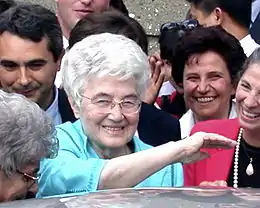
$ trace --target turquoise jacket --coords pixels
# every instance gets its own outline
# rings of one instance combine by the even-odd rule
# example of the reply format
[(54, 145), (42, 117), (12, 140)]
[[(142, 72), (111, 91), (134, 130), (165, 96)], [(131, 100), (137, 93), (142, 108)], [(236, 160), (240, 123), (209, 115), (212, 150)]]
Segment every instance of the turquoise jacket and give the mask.
[[(57, 135), (60, 147), (58, 155), (55, 159), (46, 159), (41, 162), (40, 171), (39, 190), (37, 196), (39, 198), (60, 195), (66, 196), (73, 195), (77, 195), (97, 191), (98, 184), (101, 172), (106, 163), (106, 159), (100, 159), (90, 144), (87, 137), (83, 132), (80, 120), (73, 123), (69, 122), (57, 126)], [(155, 173), (137, 185), (136, 187), (168, 187), (183, 186), (183, 171), (181, 163), (170, 165)], [(135, 153), (137, 152), (151, 148), (153, 147), (144, 143), (139, 138), (135, 137), (133, 139)]]

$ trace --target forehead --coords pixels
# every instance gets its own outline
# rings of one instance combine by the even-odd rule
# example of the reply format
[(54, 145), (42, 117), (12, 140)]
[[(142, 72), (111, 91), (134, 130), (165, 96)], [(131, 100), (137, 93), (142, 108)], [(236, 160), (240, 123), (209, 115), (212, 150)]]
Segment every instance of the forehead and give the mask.
[(226, 63), (224, 59), (218, 53), (211, 51), (209, 51), (202, 54), (195, 54), (191, 56), (190, 56), (186, 63), (184, 73), (186, 72), (186, 73), (194, 71), (202, 70), (205, 72), (209, 71), (223, 70), (228, 71)]
[(137, 83), (135, 79), (131, 78), (126, 80), (122, 80), (117, 76), (104, 75), (103, 77), (93, 77), (88, 79), (85, 85), (85, 95), (89, 95), (93, 96), (100, 93), (115, 97), (123, 97), (128, 95), (137, 94)]
[(254, 85), (260, 87), (260, 81), (259, 83), (260, 77), (260, 63), (256, 63), (258, 64), (253, 64), (249, 66), (247, 70), (245, 71), (241, 79), (241, 80), (245, 80), (245, 81), (249, 82), (250, 85)]
[(4, 33), (0, 35), (0, 55), (1, 59), (11, 59), (19, 61), (31, 59), (41, 58), (48, 59), (53, 59), (52, 53), (48, 50), (48, 39), (44, 37), (40, 42), (35, 42), (28, 39), (25, 39), (13, 34), (8, 32), (4, 32)]

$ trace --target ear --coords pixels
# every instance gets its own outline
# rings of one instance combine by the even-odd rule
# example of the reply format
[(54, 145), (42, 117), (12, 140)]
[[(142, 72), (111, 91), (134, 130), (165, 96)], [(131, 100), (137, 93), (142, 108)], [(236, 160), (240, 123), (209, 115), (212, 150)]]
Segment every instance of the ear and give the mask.
[(60, 71), (62, 60), (63, 57), (65, 53), (65, 52), (64, 48), (60, 56), (57, 61), (57, 68), (58, 66), (57, 71)]
[(74, 115), (78, 120), (80, 116), (80, 114), (79, 106), (77, 106), (75, 102), (74, 102), (70, 96), (68, 96), (68, 99), (71, 107), (74, 113)]
[(222, 9), (218, 7), (216, 7), (213, 12), (214, 12), (214, 16), (215, 18), (214, 21), (218, 24), (216, 25), (221, 25), (223, 23), (224, 17), (224, 13)]

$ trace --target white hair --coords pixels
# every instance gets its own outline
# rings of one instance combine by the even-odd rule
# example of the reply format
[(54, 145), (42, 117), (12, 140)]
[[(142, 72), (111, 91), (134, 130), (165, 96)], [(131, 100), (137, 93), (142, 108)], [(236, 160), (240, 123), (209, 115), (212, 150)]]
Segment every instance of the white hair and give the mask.
[(56, 137), (56, 132), (55, 127), (52, 122), (52, 119), (47, 116), (46, 112), (41, 109), (37, 104), (20, 94), (8, 93), (0, 90), (0, 162), (0, 168), (6, 175), (10, 176), (18, 170), (23, 170), (26, 166), (39, 161), (44, 158), (54, 157), (58, 151), (58, 141)]
[(150, 74), (148, 58), (146, 54), (142, 50), (134, 41), (122, 35), (106, 33), (101, 34), (93, 35), (89, 36), (75, 44), (65, 55), (62, 62), (62, 78), (63, 86), (66, 92), (71, 99), (75, 107), (79, 107), (82, 99), (81, 95), (84, 91), (84, 87), (88, 80), (91, 78), (107, 76), (117, 76), (121, 80), (127, 80), (131, 78), (135, 79), (137, 83), (137, 90), (140, 97), (145, 88)]

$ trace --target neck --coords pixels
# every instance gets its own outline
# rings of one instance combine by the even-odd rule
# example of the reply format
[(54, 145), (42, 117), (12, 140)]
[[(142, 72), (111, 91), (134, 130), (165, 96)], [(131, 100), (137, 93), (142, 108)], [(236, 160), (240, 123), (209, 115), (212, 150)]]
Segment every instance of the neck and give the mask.
[(49, 95), (43, 98), (45, 99), (41, 102), (38, 103), (42, 103), (38, 105), (44, 110), (47, 110), (50, 105), (51, 105), (55, 98), (56, 93), (56, 89), (54, 86), (53, 88), (49, 94)]
[(68, 24), (67, 26), (57, 12), (57, 16), (62, 32), (63, 36), (65, 36), (68, 41), (69, 39), (69, 38), (71, 30), (70, 31)]
[(243, 132), (243, 138), (246, 142), (248, 144), (254, 147), (259, 148), (260, 148), (260, 142), (259, 135), (259, 131), (252, 131), (244, 129)]
[(227, 119), (229, 118), (229, 114), (231, 109), (232, 103), (231, 103), (229, 107), (225, 110), (220, 112), (215, 113), (215, 115), (207, 116), (200, 116), (195, 114), (194, 112), (193, 116), (194, 114), (194, 121), (195, 123), (208, 120), (212, 120)]
[(122, 147), (118, 148), (107, 148), (101, 147), (97, 145), (92, 142), (92, 146), (93, 148), (100, 158), (109, 159), (115, 158), (118, 157), (125, 155), (132, 153), (131, 152), (130, 148), (126, 145)]
[(232, 35), (238, 40), (240, 41), (241, 40), (249, 34), (249, 30), (246, 28), (239, 25), (233, 21), (232, 22), (225, 26), (225, 25), (224, 23), (222, 27), (226, 30), (226, 31)]

